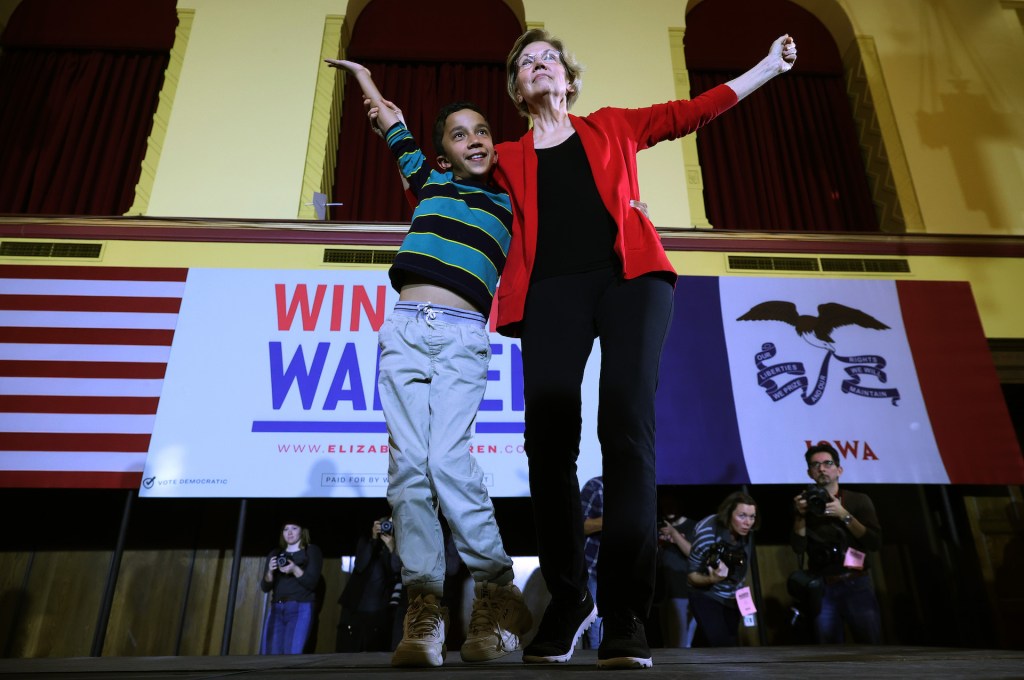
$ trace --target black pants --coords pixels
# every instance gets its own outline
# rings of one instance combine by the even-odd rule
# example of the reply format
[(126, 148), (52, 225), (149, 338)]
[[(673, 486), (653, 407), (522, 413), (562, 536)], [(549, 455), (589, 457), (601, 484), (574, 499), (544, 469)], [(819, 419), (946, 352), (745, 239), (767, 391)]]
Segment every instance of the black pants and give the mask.
[(626, 611), (646, 620), (653, 598), (656, 552), (655, 402), (660, 356), (671, 318), (673, 287), (665, 280), (652, 275), (626, 281), (612, 269), (547, 278), (531, 284), (526, 303), (522, 336), (525, 403), (525, 441), (542, 574), (553, 599), (578, 602), (588, 586), (583, 554), (583, 523), (576, 466), (581, 436), (581, 386), (586, 363), (596, 337), (601, 342), (598, 424), (598, 437), (603, 451), (604, 517), (598, 568), (598, 605), (602, 615)]
[(697, 637), (702, 646), (715, 647), (739, 646), (739, 635), (738, 630), (741, 617), (739, 612), (738, 607), (727, 605), (709, 596), (698, 590), (694, 589), (690, 598), (690, 605), (698, 625), (697, 630)]

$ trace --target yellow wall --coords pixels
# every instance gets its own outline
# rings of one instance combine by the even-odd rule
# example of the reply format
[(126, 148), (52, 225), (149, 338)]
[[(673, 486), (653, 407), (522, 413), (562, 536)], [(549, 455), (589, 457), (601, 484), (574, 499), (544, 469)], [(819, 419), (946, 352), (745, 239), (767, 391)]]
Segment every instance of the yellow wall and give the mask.
[(147, 212), (151, 216), (241, 217), (245, 218), (294, 218), (299, 203), (314, 92), (325, 16), (345, 13), (345, 0), (181, 0), (178, 8), (195, 10), (192, 29)]
[(1024, 110), (1024, 28), (1016, 13), (998, 0), (848, 0), (840, 3), (847, 9), (857, 34), (874, 37), (928, 233), (995, 233), (1024, 235)]
[[(995, 0), (795, 0), (821, 18), (835, 36), (841, 52), (850, 48), (856, 35), (874, 39), (927, 232), (1024, 234), (1024, 70), (1024, 31), (1018, 13)], [(367, 0), (180, 0), (179, 9), (195, 9), (195, 19), (147, 215), (294, 219), (300, 191), (324, 19), (328, 14), (347, 15), (349, 26)], [(685, 26), (686, 0), (644, 0), (642, 7), (618, 0), (526, 0), (521, 4), (527, 23), (539, 23), (563, 38), (587, 67), (583, 92), (574, 112), (583, 114), (605, 105), (635, 106), (667, 100), (675, 96), (667, 29)], [(640, 154), (641, 185), (656, 224), (667, 227), (691, 225), (681, 144), (673, 141)]]

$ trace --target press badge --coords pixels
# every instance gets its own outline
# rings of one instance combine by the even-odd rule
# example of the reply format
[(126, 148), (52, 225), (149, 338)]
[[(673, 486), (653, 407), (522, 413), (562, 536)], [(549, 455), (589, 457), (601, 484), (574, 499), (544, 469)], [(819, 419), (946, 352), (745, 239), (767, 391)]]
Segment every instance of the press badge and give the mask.
[(849, 547), (845, 554), (843, 566), (850, 569), (862, 570), (864, 568), (865, 554), (851, 547)]
[(757, 611), (751, 594), (750, 587), (744, 587), (736, 591), (735, 596), (740, 613), (745, 617), (753, 614)]

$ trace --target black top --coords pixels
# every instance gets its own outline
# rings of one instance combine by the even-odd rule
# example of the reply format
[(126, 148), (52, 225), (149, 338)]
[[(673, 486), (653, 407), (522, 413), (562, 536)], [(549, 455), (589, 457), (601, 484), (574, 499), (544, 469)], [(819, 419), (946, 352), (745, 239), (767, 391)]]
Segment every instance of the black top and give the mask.
[(390, 602), (395, 586), (401, 580), (401, 564), (397, 556), (391, 552), (379, 538), (373, 539), (361, 536), (357, 545), (354, 569), (339, 600), (343, 607), (365, 613), (377, 612), (387, 608)]
[[(798, 553), (806, 552), (808, 570), (819, 575), (835, 575), (850, 571), (843, 564), (847, 549), (851, 547), (863, 553), (878, 551), (881, 547), (881, 531), (876, 512), (871, 500), (867, 495), (845, 489), (839, 489), (839, 499), (844, 508), (855, 518), (868, 529), (865, 535), (859, 538), (855, 537), (837, 518), (817, 516), (810, 512), (806, 513), (806, 538), (792, 534), (792, 547)], [(869, 568), (869, 561), (866, 557), (864, 568)]]
[(563, 274), (582, 273), (611, 267), (617, 270), (622, 268), (614, 249), (617, 226), (601, 199), (585, 151), (578, 135), (574, 134), (555, 147), (536, 149), (538, 161), (538, 239), (531, 279), (535, 281)]
[[(321, 576), (322, 564), (322, 554), (319, 548), (313, 544), (309, 544), (303, 549), (293, 552), (286, 553), (296, 565), (303, 569), (303, 575), (298, 577), (275, 570), (273, 574), (273, 583), (267, 583), (264, 578), (260, 578), (261, 589), (265, 592), (273, 590), (273, 601), (285, 601), (316, 602), (316, 590)], [(271, 552), (264, 565), (264, 574), (269, 565), (269, 561), (286, 551), (278, 549)]]

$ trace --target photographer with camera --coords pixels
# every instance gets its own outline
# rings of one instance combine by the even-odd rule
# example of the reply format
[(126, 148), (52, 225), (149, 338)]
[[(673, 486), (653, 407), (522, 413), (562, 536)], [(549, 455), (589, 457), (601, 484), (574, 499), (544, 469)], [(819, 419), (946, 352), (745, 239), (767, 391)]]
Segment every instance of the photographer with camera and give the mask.
[(690, 604), (698, 624), (698, 637), (709, 647), (739, 646), (738, 629), (741, 616), (738, 599), (747, 589), (741, 589), (752, 555), (751, 533), (760, 526), (755, 500), (745, 492), (735, 492), (726, 497), (715, 514), (702, 519), (695, 528), (690, 555), (691, 572), (687, 575), (691, 587)]
[(279, 541), (279, 547), (268, 555), (264, 575), (260, 582), (262, 592), (272, 592), (272, 599), (264, 623), (262, 640), (260, 654), (302, 654), (311, 628), (316, 598), (316, 590), (321, 576), (322, 564), (322, 554), (319, 548), (310, 543), (309, 531), (298, 523), (285, 523), (282, 528)]
[(374, 521), (369, 536), (361, 535), (357, 542), (353, 570), (339, 599), (342, 608), (338, 627), (336, 651), (345, 653), (369, 651), (392, 652), (396, 643), (394, 639), (395, 615), (404, 603), (401, 578), (401, 563), (395, 551), (394, 525), (391, 516), (386, 516)]
[[(867, 495), (839, 488), (839, 479), (843, 473), (838, 452), (829, 444), (819, 444), (806, 450), (807, 474), (815, 483), (794, 498), (793, 550), (799, 555), (807, 554), (809, 575), (823, 579), (824, 590), (815, 619), (815, 632), (818, 643), (835, 644), (844, 641), (844, 623), (849, 627), (855, 642), (863, 644), (878, 644), (881, 639), (880, 612), (869, 569), (867, 554), (881, 548), (881, 531), (873, 503)], [(802, 602), (799, 606), (809, 609), (808, 614), (813, 616), (818, 608), (817, 602)]]

